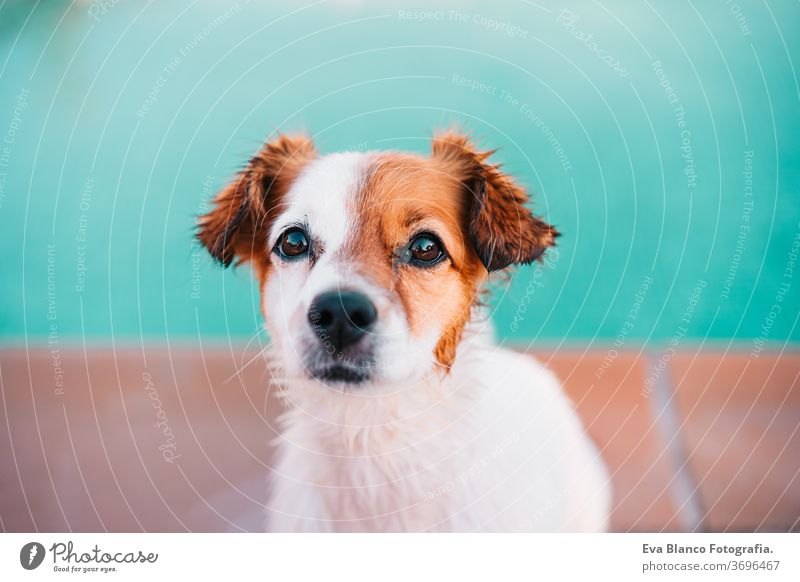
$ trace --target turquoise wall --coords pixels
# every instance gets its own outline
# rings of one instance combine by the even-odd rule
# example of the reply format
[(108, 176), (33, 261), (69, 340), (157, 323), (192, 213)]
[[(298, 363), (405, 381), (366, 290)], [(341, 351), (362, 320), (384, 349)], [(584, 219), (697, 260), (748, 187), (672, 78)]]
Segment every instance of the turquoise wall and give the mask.
[(735, 338), (753, 343), (798, 340), (800, 195), (800, 6), (795, 2), (566, 2), (562, 10), (525, 2), (443, 2), (426, 15), (417, 12), (431, 3), (353, 1), (258, 3), (112, 1), (31, 3), (11, 0), (0, 7), (0, 333), (6, 342), (45, 341), (50, 333), (63, 342), (176, 338), (250, 337), (260, 328), (257, 295), (246, 268), (223, 273), (192, 243), (193, 221), (203, 204), (274, 130), (308, 129), (323, 152), (345, 149), (407, 149), (426, 152), (431, 128), (457, 123), (469, 128), (535, 195), (533, 205), (563, 232), (559, 248), (543, 266), (520, 269), (496, 297), (498, 334), (516, 339), (654, 342)]

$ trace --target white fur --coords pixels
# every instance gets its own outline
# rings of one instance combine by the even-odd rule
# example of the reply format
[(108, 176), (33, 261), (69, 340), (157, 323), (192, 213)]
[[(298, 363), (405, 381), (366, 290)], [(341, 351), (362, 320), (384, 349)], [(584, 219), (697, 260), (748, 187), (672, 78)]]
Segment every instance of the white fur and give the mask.
[(278, 441), (278, 458), (272, 474), (267, 526), (270, 531), (605, 531), (611, 502), (610, 480), (595, 448), (574, 413), (556, 378), (533, 358), (491, 345), (480, 333), (464, 340), (448, 377), (432, 376), (422, 382), (388, 391), (343, 392), (312, 381), (295, 381), (285, 388), (288, 410), (280, 420), (284, 430)]
[[(440, 332), (433, 324), (425, 335), (412, 334), (394, 291), (380, 288), (338, 252), (353, 229), (352, 201), (372, 154), (334, 154), (308, 164), (288, 193), (286, 205), (269, 234), (271, 245), (289, 224), (303, 222), (326, 249), (316, 262), (278, 263), (262, 289), (267, 328), (273, 341), (287, 410), (280, 420), (283, 429), (270, 481), (267, 528), (272, 531), (600, 531), (606, 529), (610, 503), (610, 485), (606, 470), (555, 377), (531, 357), (495, 347), (479, 313), (467, 327), (448, 375), (435, 367), (433, 350)], [(373, 341), (380, 370), (367, 385), (344, 389), (326, 385), (304, 376), (302, 353), (317, 340), (306, 319), (310, 303), (318, 293), (337, 288), (357, 289), (371, 297), (379, 314)]]

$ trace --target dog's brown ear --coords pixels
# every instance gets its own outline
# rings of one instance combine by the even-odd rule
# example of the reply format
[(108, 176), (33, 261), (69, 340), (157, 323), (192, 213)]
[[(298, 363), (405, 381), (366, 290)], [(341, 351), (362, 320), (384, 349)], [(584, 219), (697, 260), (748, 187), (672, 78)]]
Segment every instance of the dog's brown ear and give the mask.
[(469, 200), (469, 234), (473, 245), (480, 259), (489, 272), (501, 270), (513, 264), (528, 264), (541, 257), (546, 249), (555, 244), (555, 238), (560, 235), (555, 228), (533, 215), (525, 206), (528, 198), (525, 190), (509, 176), (501, 171), (499, 164), (492, 164), (487, 161), (494, 151), (479, 152), (468, 137), (456, 131), (447, 131), (435, 135), (432, 144), (432, 157), (446, 165), (446, 170), (464, 185)]
[(303, 135), (280, 135), (274, 140), (267, 142), (230, 184), (215, 197), (212, 210), (198, 219), (197, 238), (220, 264), (227, 267), (237, 258), (237, 264), (251, 259), (257, 255), (268, 257), (266, 246), (267, 228), (287, 189), (305, 164), (317, 155), (311, 140)]

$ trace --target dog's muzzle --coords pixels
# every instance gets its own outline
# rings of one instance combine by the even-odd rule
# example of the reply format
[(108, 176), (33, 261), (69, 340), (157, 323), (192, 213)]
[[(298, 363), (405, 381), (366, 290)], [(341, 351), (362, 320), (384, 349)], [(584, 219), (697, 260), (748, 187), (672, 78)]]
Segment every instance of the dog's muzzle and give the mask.
[(377, 311), (372, 301), (363, 293), (347, 290), (336, 290), (323, 293), (314, 298), (308, 311), (308, 322), (320, 342), (321, 349), (328, 357), (323, 359), (319, 366), (310, 367), (309, 372), (318, 379), (358, 383), (368, 378), (371, 355), (368, 350), (363, 349), (367, 334), (373, 329), (377, 319)]

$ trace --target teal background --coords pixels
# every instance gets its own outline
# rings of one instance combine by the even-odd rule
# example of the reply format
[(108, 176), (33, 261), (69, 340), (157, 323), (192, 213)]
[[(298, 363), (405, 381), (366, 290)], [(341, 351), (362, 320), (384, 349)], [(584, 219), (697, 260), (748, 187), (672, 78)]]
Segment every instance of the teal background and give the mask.
[[(178, 338), (252, 337), (261, 325), (257, 294), (246, 267), (225, 273), (213, 265), (192, 240), (194, 216), (267, 136), (278, 130), (307, 129), (323, 153), (343, 149), (408, 149), (425, 153), (432, 128), (458, 123), (467, 129), (534, 192), (534, 206), (564, 233), (546, 266), (521, 268), (495, 300), (498, 334), (516, 340), (665, 342), (671, 339), (796, 341), (800, 295), (793, 249), (800, 231), (800, 91), (796, 74), (800, 56), (800, 4), (719, 2), (568, 2), (547, 8), (522, 1), (495, 3), (348, 2), (284, 3), (148, 2), (86, 3), (6, 1), (0, 9), (0, 159), (0, 334), (6, 342), (128, 340)], [(684, 110), (697, 186), (690, 188), (674, 110), (652, 64), (658, 60)], [(752, 212), (745, 212), (745, 155), (752, 150)], [(400, 14), (422, 8), (444, 10), (423, 21)], [(485, 92), (454, 83), (455, 75), (486, 84)], [(603, 62), (593, 48), (624, 66), (625, 76)], [(564, 7), (580, 17), (569, 29), (558, 11)], [(490, 29), (483, 16), (507, 23), (506, 31)], [(526, 113), (530, 109), (546, 126), (543, 131)], [(741, 225), (750, 226), (737, 251)]]

